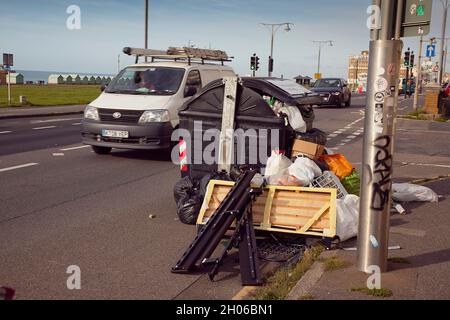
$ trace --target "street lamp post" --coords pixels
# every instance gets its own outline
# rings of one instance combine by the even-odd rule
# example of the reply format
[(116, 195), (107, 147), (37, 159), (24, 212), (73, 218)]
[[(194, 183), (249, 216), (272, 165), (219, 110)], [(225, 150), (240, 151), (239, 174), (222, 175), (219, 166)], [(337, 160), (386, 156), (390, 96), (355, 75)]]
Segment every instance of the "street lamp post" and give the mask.
[[(289, 22), (285, 22), (285, 23), (274, 24), (266, 23), (261, 23), (261, 25), (268, 27), (271, 29), (271, 48), (269, 60), (269, 65), (273, 60), (274, 40), (275, 35), (278, 30), (282, 27), (285, 26), (285, 31), (287, 32), (291, 31), (291, 26), (294, 26), (294, 24)], [(268, 74), (270, 78), (272, 75), (272, 71), (270, 67), (269, 68)]]
[[(145, 39), (144, 44), (145, 42), (145, 49), (148, 49), (148, 24), (149, 14), (148, 16), (149, 10), (149, 0), (145, 0)], [(145, 62), (148, 62), (148, 59), (146, 55), (145, 60)]]
[(450, 4), (448, 0), (441, 0), (441, 1), (443, 8), (443, 17), (441, 33), (440, 51), (440, 55), (439, 64), (440, 62), (438, 77), (438, 83), (442, 85), (444, 66), (444, 45), (446, 34), (446, 30), (447, 18), (448, 10), (450, 6)]
[(334, 45), (334, 41), (330, 40), (322, 41), (316, 41), (317, 40), (313, 41), (313, 43), (318, 44), (319, 49), (318, 56), (318, 62), (317, 75), (320, 75), (321, 59), (321, 53), (322, 45), (327, 44), (330, 46), (332, 46)]

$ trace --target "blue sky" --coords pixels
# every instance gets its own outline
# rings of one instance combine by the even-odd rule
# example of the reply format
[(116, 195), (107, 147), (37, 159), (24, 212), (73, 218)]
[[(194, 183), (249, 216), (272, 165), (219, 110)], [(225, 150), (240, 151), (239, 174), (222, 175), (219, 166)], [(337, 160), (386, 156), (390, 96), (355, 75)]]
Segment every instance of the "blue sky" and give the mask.
[[(150, 0), (150, 48), (165, 49), (170, 46), (187, 45), (190, 41), (200, 48), (211, 47), (224, 50), (236, 57), (232, 65), (241, 75), (249, 73), (249, 56), (256, 52), (261, 58), (261, 75), (266, 75), (267, 58), (270, 52), (270, 32), (259, 22), (291, 22), (295, 24), (291, 32), (278, 31), (275, 41), (275, 75), (289, 77), (299, 75), (313, 75), (317, 67), (317, 49), (312, 40), (335, 40), (335, 47), (324, 47), (322, 58), (322, 73), (326, 76), (346, 76), (349, 55), (368, 49), (369, 33), (366, 27), (366, 8), (372, 1), (350, 0), (333, 1), (326, 0)], [(115, 0), (0, 0), (2, 11), (0, 22), (0, 52), (12, 52), (15, 56), (16, 69), (25, 70), (39, 70), (93, 73), (117, 73), (117, 58), (124, 46), (143, 46), (144, 36), (144, 0), (119, 1)], [(67, 7), (74, 4), (81, 8), (81, 30), (70, 30), (66, 29)], [(439, 1), (435, 0), (431, 36), (439, 36), (442, 10)], [(413, 38), (405, 40), (405, 46), (418, 47), (418, 39)], [(121, 67), (133, 61), (129, 58), (121, 55)], [(450, 38), (450, 25), (447, 32)]]

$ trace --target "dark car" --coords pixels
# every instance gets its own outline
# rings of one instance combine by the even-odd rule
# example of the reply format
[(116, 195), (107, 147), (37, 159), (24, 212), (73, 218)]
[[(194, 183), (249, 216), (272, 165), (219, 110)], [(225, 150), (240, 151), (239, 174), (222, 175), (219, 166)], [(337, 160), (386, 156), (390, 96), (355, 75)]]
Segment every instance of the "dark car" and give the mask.
[(351, 104), (351, 92), (345, 80), (338, 78), (323, 78), (316, 81), (313, 88), (311, 90), (316, 93), (320, 95), (321, 99), (320, 103), (317, 104), (320, 106), (326, 106), (349, 107)]

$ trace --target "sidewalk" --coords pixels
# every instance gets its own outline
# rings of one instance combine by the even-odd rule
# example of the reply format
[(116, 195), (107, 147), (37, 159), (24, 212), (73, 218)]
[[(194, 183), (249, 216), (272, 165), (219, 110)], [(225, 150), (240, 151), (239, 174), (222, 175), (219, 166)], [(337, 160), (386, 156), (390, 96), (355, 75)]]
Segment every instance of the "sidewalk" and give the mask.
[(86, 106), (87, 105), (68, 105), (66, 106), (62, 106), (40, 107), (28, 107), (24, 108), (20, 107), (6, 108), (0, 108), (0, 119), (22, 118), (35, 117), (41, 117), (59, 115), (82, 114)]
[[(381, 282), (382, 288), (392, 291), (392, 296), (386, 297), (376, 297), (354, 290), (367, 288), (366, 284), (369, 276), (356, 270), (356, 261), (357, 255), (355, 251), (346, 251), (342, 250), (327, 252), (321, 262), (317, 262), (297, 285), (296, 291), (291, 292), (291, 299), (338, 300), (362, 300), (385, 299), (394, 300), (417, 299), (421, 300), (426, 299), (450, 299), (450, 178), (424, 184), (443, 197), (438, 204), (432, 203), (403, 203), (408, 215), (391, 215), (390, 246), (401, 246), (402, 250), (393, 250), (389, 252), (389, 272), (382, 275)], [(324, 262), (330, 262), (330, 256), (336, 256), (333, 262), (334, 270), (324, 271)], [(354, 239), (342, 244), (344, 248), (356, 247), (356, 240)]]

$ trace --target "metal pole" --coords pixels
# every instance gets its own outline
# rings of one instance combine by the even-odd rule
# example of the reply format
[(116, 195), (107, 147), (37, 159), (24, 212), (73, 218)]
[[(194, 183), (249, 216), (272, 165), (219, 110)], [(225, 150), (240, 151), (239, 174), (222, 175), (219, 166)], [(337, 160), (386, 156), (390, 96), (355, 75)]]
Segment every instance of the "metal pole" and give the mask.
[(389, 234), (390, 204), (391, 198), (392, 174), (396, 107), (398, 103), (398, 84), (402, 46), (401, 40), (390, 40), (396, 38), (395, 32), (397, 28), (394, 1), (382, 1), (383, 26), (379, 33), (379, 39), (370, 41), (370, 50), (366, 110), (361, 192), (358, 241), (358, 269), (363, 272), (372, 274), (374, 265), (383, 272), (387, 271), (387, 265)]
[(320, 70), (321, 54), (321, 48), (322, 44), (320, 43), (319, 42), (319, 46), (318, 61), (318, 67), (317, 71), (318, 75), (320, 74)]
[(416, 111), (418, 108), (418, 104), (419, 90), (422, 86), (422, 61), (423, 41), (423, 36), (420, 37), (419, 50), (419, 55), (418, 62), (416, 86), (414, 94), (413, 110)]
[[(274, 25), (270, 26), (272, 27), (271, 42), (271, 53), (269, 59), (273, 59), (274, 42), (275, 31), (275, 27)], [(271, 77), (272, 77), (272, 73), (269, 69), (268, 76)]]
[(8, 68), (8, 106), (11, 106), (12, 102), (11, 95), (11, 82), (10, 71)]
[(441, 1), (443, 8), (443, 17), (441, 33), (440, 53), (440, 57), (439, 62), (440, 63), (438, 77), (438, 83), (442, 85), (444, 65), (443, 67), (444, 61), (444, 43), (446, 35), (446, 31), (447, 17), (449, 6), (448, 0), (442, 1), (444, 0), (441, 0)]
[[(148, 22), (149, 0), (145, 0), (145, 49), (148, 49)], [(146, 55), (145, 60), (146, 64), (148, 62), (148, 58)]]

